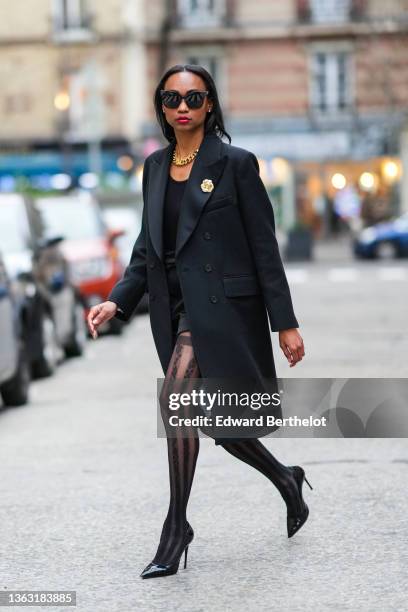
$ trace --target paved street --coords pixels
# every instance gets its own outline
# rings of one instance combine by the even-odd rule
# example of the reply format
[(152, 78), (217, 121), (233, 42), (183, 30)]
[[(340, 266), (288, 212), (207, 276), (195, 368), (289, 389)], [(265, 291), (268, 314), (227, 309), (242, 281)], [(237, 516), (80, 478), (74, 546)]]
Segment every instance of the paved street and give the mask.
[[(133, 321), (122, 338), (105, 336), (89, 343), (86, 357), (64, 363), (54, 378), (32, 383), (30, 406), (0, 412), (0, 530), (0, 589), (76, 589), (78, 610), (82, 612), (189, 611), (300, 611), (401, 612), (407, 609), (403, 585), (407, 580), (407, 490), (408, 448), (406, 439), (266, 439), (266, 445), (283, 463), (303, 465), (314, 490), (303, 489), (311, 514), (302, 530), (289, 540), (286, 535), (286, 508), (277, 490), (262, 475), (214, 445), (212, 440), (202, 439), (188, 515), (196, 536), (189, 549), (187, 570), (180, 569), (176, 576), (142, 582), (138, 574), (154, 555), (168, 503), (168, 482), (166, 441), (156, 437), (155, 379), (162, 376), (146, 315)], [(303, 362), (291, 370), (278, 350), (276, 333), (273, 338), (279, 376), (380, 377), (407, 377), (406, 305), (408, 294), (407, 262), (365, 263), (333, 258), (320, 263), (286, 265), (307, 354)], [(43, 608), (67, 611), (73, 608)]]
[(288, 371), (282, 357), (279, 376), (318, 377), (408, 377), (408, 364), (404, 357), (408, 349), (407, 319), (408, 287), (408, 260), (372, 261), (356, 261), (351, 256), (346, 238), (335, 243), (318, 245), (314, 262), (292, 262), (285, 265), (295, 307), (306, 349), (307, 354), (301, 365)]

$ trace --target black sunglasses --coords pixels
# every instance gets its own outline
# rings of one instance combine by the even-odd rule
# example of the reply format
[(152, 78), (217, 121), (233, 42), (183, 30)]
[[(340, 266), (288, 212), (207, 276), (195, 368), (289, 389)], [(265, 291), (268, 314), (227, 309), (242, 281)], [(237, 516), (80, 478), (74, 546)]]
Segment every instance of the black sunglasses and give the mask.
[(202, 107), (205, 97), (210, 93), (207, 91), (192, 91), (183, 96), (179, 92), (170, 90), (160, 90), (160, 94), (162, 102), (167, 108), (176, 109), (180, 104), (183, 98), (190, 109), (197, 109)]

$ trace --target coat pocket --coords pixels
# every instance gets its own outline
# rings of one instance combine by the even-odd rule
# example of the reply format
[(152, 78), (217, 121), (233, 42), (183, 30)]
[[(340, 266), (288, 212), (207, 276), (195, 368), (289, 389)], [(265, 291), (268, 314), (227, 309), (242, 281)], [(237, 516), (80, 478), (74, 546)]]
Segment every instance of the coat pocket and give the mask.
[(232, 297), (256, 295), (261, 293), (261, 288), (257, 277), (253, 275), (244, 275), (238, 276), (226, 276), (223, 278), (224, 290), (226, 297)]
[(213, 200), (210, 199), (206, 205), (203, 210), (203, 213), (211, 212), (231, 205), (234, 204), (233, 198), (229, 195), (230, 196), (226, 196)]

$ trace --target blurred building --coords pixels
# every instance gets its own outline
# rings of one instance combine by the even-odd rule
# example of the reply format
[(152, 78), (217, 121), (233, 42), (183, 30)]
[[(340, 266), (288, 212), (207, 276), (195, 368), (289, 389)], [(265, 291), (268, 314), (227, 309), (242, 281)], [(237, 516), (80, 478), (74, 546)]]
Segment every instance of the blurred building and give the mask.
[[(261, 158), (264, 178), (272, 183), (286, 183), (292, 176), (292, 184), (287, 187), (289, 200), (292, 194), (296, 201), (297, 211), (281, 210), (281, 216), (287, 227), (297, 217), (310, 224), (329, 226), (335, 214), (332, 203), (340, 188), (354, 186), (362, 202), (375, 199), (373, 218), (397, 212), (399, 198), (394, 188), (401, 175), (400, 152), (400, 135), (407, 120), (408, 98), (408, 0), (258, 0), (255, 4), (242, 0), (175, 0), (168, 2), (150, 0), (146, 4), (146, 45), (150, 97), (157, 80), (156, 67), (164, 55), (167, 67), (175, 63), (198, 63), (207, 67), (216, 79), (233, 143), (252, 150)], [(150, 114), (144, 128), (146, 135), (156, 133), (155, 119), (150, 106)]]
[(339, 210), (357, 210), (350, 202), (358, 198), (368, 218), (381, 218), (408, 206), (408, 183), (402, 201), (398, 190), (402, 173), (401, 156), (408, 160), (407, 112), (408, 101), (408, 0), (258, 0), (255, 4), (242, 0), (27, 0), (23, 3), (0, 3), (0, 57), (2, 84), (0, 96), (0, 178), (8, 173), (61, 172), (76, 175), (89, 171), (130, 172), (146, 153), (163, 143), (156, 121), (152, 101), (154, 88), (164, 70), (175, 63), (203, 64), (211, 73), (217, 84), (227, 126), (235, 144), (252, 150), (259, 157), (263, 179), (269, 184), (277, 203), (278, 223), (288, 228), (298, 219), (326, 231), (334, 227)]
[(36, 175), (62, 172), (77, 175), (91, 169), (118, 170), (117, 162), (126, 169), (132, 162), (126, 155), (130, 143), (135, 139), (146, 112), (144, 52), (140, 34), (144, 28), (142, 1), (106, 0), (25, 0), (25, 3), (0, 2), (0, 56), (1, 74), (0, 113), (0, 167), (2, 175)]

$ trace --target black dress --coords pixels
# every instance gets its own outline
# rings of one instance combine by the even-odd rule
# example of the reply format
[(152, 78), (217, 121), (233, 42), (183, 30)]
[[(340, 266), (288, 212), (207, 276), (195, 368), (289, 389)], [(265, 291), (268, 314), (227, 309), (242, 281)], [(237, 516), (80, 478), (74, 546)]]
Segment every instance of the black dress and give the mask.
[(169, 173), (164, 202), (163, 225), (164, 262), (167, 274), (167, 279), (170, 297), (170, 304), (173, 330), (173, 334), (177, 335), (181, 332), (190, 329), (185, 311), (182, 293), (175, 263), (175, 251), (178, 221), (180, 212), (180, 206), (186, 184), (188, 179), (182, 181), (178, 181), (172, 178)]

